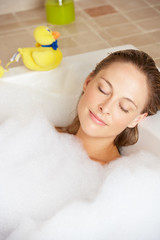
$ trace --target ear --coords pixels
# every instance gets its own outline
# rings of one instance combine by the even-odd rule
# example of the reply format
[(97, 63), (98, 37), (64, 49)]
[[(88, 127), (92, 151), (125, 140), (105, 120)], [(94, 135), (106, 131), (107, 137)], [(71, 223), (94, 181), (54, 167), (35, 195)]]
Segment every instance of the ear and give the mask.
[(144, 114), (141, 114), (134, 119), (128, 126), (128, 128), (133, 128), (138, 124), (144, 119), (146, 118), (148, 114), (146, 113), (142, 113)]
[(83, 91), (85, 92), (86, 89), (89, 83), (93, 78), (93, 73), (90, 73), (86, 79), (83, 85)]

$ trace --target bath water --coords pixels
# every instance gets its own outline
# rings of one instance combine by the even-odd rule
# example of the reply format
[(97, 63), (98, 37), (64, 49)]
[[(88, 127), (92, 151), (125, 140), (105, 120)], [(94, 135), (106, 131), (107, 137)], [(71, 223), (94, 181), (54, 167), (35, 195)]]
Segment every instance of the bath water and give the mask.
[(75, 20), (74, 3), (72, 0), (60, 0), (62, 1), (54, 0), (47, 0), (45, 5), (46, 7), (46, 9), (47, 21), (53, 24), (59, 24), (57, 25), (67, 24), (74, 21)]

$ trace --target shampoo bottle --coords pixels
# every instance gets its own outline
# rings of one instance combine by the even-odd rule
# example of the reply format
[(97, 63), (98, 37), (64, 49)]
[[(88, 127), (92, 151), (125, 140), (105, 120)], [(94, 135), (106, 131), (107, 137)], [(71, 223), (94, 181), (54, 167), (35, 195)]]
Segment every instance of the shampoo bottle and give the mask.
[(74, 2), (73, 0), (46, 0), (45, 6), (46, 10), (47, 21), (52, 24), (54, 24), (61, 25), (70, 23), (74, 21), (75, 19)]

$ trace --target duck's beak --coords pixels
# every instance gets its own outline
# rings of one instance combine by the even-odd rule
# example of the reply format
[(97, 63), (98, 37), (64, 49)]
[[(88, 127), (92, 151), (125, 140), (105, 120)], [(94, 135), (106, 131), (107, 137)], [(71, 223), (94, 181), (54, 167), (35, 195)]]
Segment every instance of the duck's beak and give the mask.
[(52, 33), (52, 34), (55, 39), (56, 40), (60, 35), (60, 33), (55, 31), (53, 32)]

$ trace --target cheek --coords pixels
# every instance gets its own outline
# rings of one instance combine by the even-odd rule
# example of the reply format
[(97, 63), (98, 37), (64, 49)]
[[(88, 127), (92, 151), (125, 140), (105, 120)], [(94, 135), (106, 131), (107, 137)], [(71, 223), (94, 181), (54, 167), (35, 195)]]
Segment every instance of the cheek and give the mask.
[(78, 115), (81, 120), (85, 118), (86, 114), (88, 114), (88, 110), (90, 110), (94, 108), (95, 108), (95, 104), (96, 104), (98, 100), (97, 99), (97, 95), (95, 89), (94, 91), (90, 85), (85, 91), (81, 98), (80, 99), (78, 105)]
[(126, 120), (123, 116), (120, 111), (114, 111), (112, 114), (112, 122), (114, 126), (118, 128), (122, 128), (126, 126)]
[(81, 118), (86, 110), (87, 105), (88, 107), (88, 101), (87, 103), (88, 100), (85, 95), (86, 94), (83, 94), (80, 99), (78, 105), (78, 112), (79, 118)]
[(93, 105), (94, 103), (98, 103), (98, 99), (96, 90), (93, 88), (95, 87), (89, 86), (86, 90), (82, 96), (81, 100), (81, 104), (84, 104), (84, 106), (90, 105), (88, 107), (92, 104)]
[(115, 111), (113, 115), (112, 114), (113, 119), (112, 117), (114, 125), (114, 126), (121, 131), (122, 131), (135, 119), (136, 115), (137, 114), (126, 114), (122, 112), (121, 111), (120, 109), (119, 111)]

